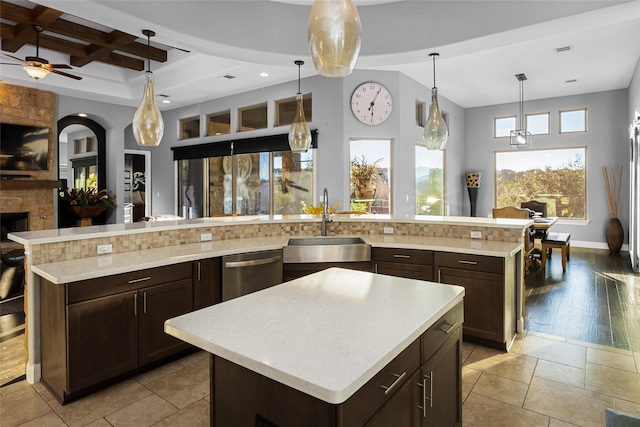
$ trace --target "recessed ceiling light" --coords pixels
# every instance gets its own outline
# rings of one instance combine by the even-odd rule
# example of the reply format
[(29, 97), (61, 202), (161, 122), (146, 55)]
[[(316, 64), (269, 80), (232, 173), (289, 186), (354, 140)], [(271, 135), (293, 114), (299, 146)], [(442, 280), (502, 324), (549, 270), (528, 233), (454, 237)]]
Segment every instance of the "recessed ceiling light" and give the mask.
[(78, 116), (81, 117), (87, 117), (87, 114), (85, 113), (78, 113)]
[(162, 103), (169, 104), (171, 101), (168, 99), (164, 99), (163, 98)]
[(162, 98), (162, 103), (169, 104), (171, 101), (169, 99), (170, 96), (165, 94), (158, 94), (157, 97)]
[(262, 71), (259, 75), (262, 77), (268, 77), (269, 75), (269, 73), (263, 72)]
[(571, 51), (573, 49), (572, 45), (568, 45), (566, 46), (555, 48), (556, 53), (559, 53)]

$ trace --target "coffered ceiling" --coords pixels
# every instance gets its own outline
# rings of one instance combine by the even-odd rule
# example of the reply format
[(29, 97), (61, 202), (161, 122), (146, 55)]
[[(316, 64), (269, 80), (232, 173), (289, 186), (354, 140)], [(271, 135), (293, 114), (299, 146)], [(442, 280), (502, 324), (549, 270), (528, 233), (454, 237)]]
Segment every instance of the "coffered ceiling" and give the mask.
[[(306, 27), (312, 0), (218, 0), (214, 1), (110, 0), (40, 0), (36, 3), (23, 0), (3, 0), (0, 15), (3, 52), (22, 58), (35, 55), (33, 22), (46, 28), (40, 39), (40, 56), (52, 62), (72, 65), (70, 73), (83, 77), (80, 82), (52, 74), (38, 82), (39, 87), (67, 95), (137, 107), (142, 93), (146, 53), (146, 39), (140, 31), (147, 28), (154, 31), (151, 68), (155, 75), (156, 93), (169, 96), (172, 103), (160, 107), (168, 109), (294, 80), (297, 76), (296, 58), (306, 61), (301, 71), (303, 78), (317, 74), (310, 59), (306, 43)], [(441, 95), (466, 108), (518, 101), (518, 84), (514, 74), (526, 73), (525, 100), (627, 88), (640, 56), (640, 0), (506, 0), (500, 1), (466, 0), (356, 0), (363, 28), (361, 53), (355, 68), (359, 70), (392, 70), (401, 72), (429, 87), (433, 84), (433, 73), (428, 53), (438, 50), (437, 83)], [(4, 66), (0, 68), (1, 79), (12, 83), (33, 86), (37, 84), (19, 67)], [(557, 48), (570, 48), (557, 54)], [(415, 95), (426, 99), (428, 93)]]

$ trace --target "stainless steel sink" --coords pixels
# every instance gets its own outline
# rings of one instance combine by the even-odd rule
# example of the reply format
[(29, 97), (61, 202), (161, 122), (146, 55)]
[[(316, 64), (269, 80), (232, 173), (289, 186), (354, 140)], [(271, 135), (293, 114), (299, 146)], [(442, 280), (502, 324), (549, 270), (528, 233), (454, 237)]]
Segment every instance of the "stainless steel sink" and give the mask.
[(283, 248), (283, 263), (311, 263), (334, 262), (348, 262), (371, 261), (371, 247), (358, 237), (318, 236), (319, 237), (295, 238), (289, 239), (288, 245)]

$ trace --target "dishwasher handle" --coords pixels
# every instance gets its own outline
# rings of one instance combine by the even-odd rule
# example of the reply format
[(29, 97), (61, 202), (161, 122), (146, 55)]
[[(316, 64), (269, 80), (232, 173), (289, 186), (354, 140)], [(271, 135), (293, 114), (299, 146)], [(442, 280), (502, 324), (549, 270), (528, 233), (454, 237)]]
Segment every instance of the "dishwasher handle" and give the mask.
[(234, 268), (254, 266), (269, 264), (273, 263), (280, 262), (282, 258), (281, 256), (272, 257), (268, 258), (252, 260), (242, 261), (226, 261), (224, 265), (225, 268)]

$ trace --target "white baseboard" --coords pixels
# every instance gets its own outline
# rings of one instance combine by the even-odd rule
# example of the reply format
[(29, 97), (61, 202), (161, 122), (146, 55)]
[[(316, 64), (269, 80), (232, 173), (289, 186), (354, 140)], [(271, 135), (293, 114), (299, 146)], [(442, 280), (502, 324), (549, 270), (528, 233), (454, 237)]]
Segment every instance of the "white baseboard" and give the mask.
[(37, 364), (33, 365), (34, 364), (27, 363), (26, 368), (26, 381), (30, 384), (34, 384), (41, 381), (41, 364)]
[[(571, 240), (570, 243), (571, 247), (575, 247), (593, 249), (598, 249), (609, 250), (608, 245), (604, 242), (579, 241)], [(628, 251), (628, 244), (623, 244), (620, 251)]]

